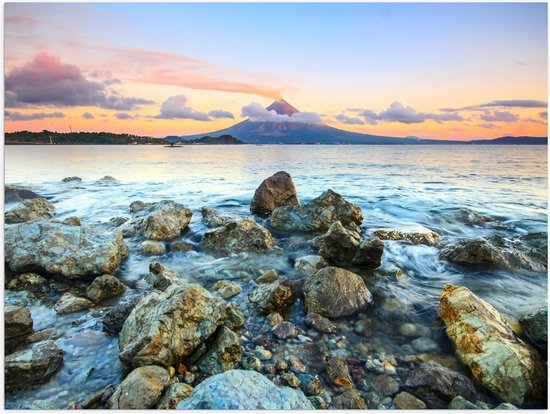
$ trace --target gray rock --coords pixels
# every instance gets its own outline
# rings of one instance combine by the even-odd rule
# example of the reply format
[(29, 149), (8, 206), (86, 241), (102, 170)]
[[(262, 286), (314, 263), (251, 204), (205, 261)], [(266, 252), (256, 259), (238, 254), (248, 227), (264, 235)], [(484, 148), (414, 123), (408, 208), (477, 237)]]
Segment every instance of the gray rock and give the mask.
[(227, 225), (229, 222), (238, 220), (238, 217), (236, 216), (221, 212), (217, 210), (207, 207), (201, 207), (201, 213), (203, 222), (209, 227), (214, 228)]
[(116, 183), (119, 181), (114, 178), (114, 177), (107, 175), (96, 181), (99, 183), (108, 184), (112, 183)]
[(546, 351), (547, 350), (548, 326), (548, 309), (545, 307), (540, 309), (536, 312), (530, 315), (528, 315), (520, 319), (520, 323), (525, 333), (532, 343), (537, 346)]
[(357, 230), (363, 219), (361, 210), (358, 206), (348, 202), (340, 195), (331, 190), (327, 190), (318, 197), (306, 203), (294, 206), (278, 207), (273, 210), (271, 217), (271, 223), (274, 228), (291, 231), (304, 231), (308, 232), (328, 230), (332, 223), (339, 221), (347, 228)]
[(425, 353), (434, 352), (440, 350), (439, 345), (430, 338), (425, 337), (421, 337), (411, 341), (411, 344), (414, 349), (420, 353)]
[(165, 290), (168, 286), (176, 284), (183, 284), (191, 282), (190, 278), (181, 276), (180, 274), (156, 261), (152, 261), (149, 266), (149, 273), (145, 280), (148, 284), (152, 286), (156, 289)]
[(6, 185), (4, 192), (4, 200), (5, 204), (16, 202), (20, 202), (27, 199), (32, 199), (40, 197), (37, 193), (28, 189), (22, 188), (18, 188)]
[(367, 405), (359, 393), (355, 389), (351, 388), (346, 390), (342, 393), (334, 397), (331, 402), (330, 407), (332, 409), (340, 409), (338, 410), (347, 409), (366, 409)]
[(481, 408), (471, 402), (467, 400), (463, 397), (459, 395), (454, 398), (448, 406), (447, 408), (452, 409), (459, 409), (461, 410), (472, 409), (476, 410)]
[(61, 275), (69, 279), (78, 279), (115, 273), (119, 266), (122, 259), (128, 255), (128, 249), (120, 233), (112, 233), (90, 227), (78, 227), (44, 221), (19, 224), (5, 228), (5, 260), (13, 272), (20, 273), (35, 271)]
[(421, 400), (420, 400), (413, 395), (407, 392), (402, 391), (394, 397), (394, 401), (397, 409), (426, 409), (426, 404)]
[(459, 395), (466, 397), (468, 399), (476, 400), (476, 392), (473, 382), (465, 376), (453, 370), (446, 368), (435, 362), (431, 361), (423, 363), (417, 368), (410, 372), (405, 379), (404, 387), (427, 404), (428, 408), (444, 408), (451, 402), (453, 398)]
[(308, 313), (304, 321), (308, 325), (321, 332), (328, 333), (335, 333), (337, 330), (337, 325), (332, 322), (328, 319), (316, 313), (312, 312)]
[(202, 242), (203, 249), (208, 252), (226, 254), (249, 251), (256, 252), (271, 250), (275, 249), (275, 243), (270, 232), (266, 229), (258, 224), (253, 220), (248, 218), (228, 222), (223, 226), (217, 228), (209, 232), (205, 233)]
[(53, 341), (47, 341), (42, 343), (34, 344), (31, 348), (21, 351), (6, 356), (4, 362), (5, 386), (7, 390), (34, 387), (36, 384), (45, 382), (54, 375), (61, 366), (63, 361), (63, 352), (55, 345)]
[(362, 239), (358, 232), (344, 228), (341, 222), (335, 221), (330, 227), (326, 234), (316, 237), (313, 241), (314, 248), (317, 248), (322, 257), (332, 264), (346, 266), (354, 265), (373, 269), (380, 266), (382, 256), (384, 249), (384, 245), (378, 238), (366, 239)]
[(236, 370), (231, 370), (211, 377), (199, 384), (193, 391), (189, 397), (178, 404), (176, 409), (215, 409), (219, 410), (238, 409), (289, 409), (293, 410), (306, 409), (313, 409), (312, 405), (301, 391), (285, 387), (278, 387), (262, 375), (254, 371)]
[(125, 364), (135, 367), (145, 365), (159, 365), (167, 367), (174, 365), (193, 352), (195, 348), (211, 336), (227, 317), (227, 304), (218, 296), (213, 295), (197, 284), (186, 284), (182, 285), (172, 285), (160, 294), (154, 292), (145, 298), (134, 308), (125, 322), (119, 337), (119, 357)]
[(308, 397), (308, 399), (315, 409), (327, 409), (329, 408), (327, 403), (326, 402), (322, 397), (318, 396), (310, 396), (312, 397)]
[(226, 310), (226, 317), (224, 320), (223, 324), (231, 329), (235, 329), (239, 328), (243, 326), (245, 321), (245, 318), (241, 310), (237, 306), (237, 305), (233, 303), (228, 303)]
[(219, 293), (222, 298), (227, 299), (237, 295), (242, 291), (242, 288), (238, 285), (234, 283), (224, 280), (218, 280), (210, 289)]
[(139, 247), (139, 251), (143, 254), (148, 255), (156, 255), (158, 256), (166, 254), (166, 247), (164, 243), (159, 241), (151, 240), (146, 240), (141, 243)]
[(62, 314), (75, 312), (95, 306), (93, 302), (85, 298), (79, 297), (69, 292), (63, 294), (59, 300), (54, 304), (53, 308), (58, 314)]
[(62, 223), (67, 225), (76, 226), (80, 226), (82, 225), (80, 219), (76, 216), (71, 216), (65, 219), (64, 219)]
[(194, 251), (194, 245), (190, 243), (182, 241), (175, 241), (170, 244), (170, 251), (173, 252), (178, 252), (185, 253), (190, 251)]
[(115, 277), (111, 275), (102, 275), (104, 276), (97, 277), (87, 289), (86, 292), (88, 298), (97, 303), (105, 299), (115, 297), (121, 294), (126, 290), (126, 286), (122, 283)]
[(306, 277), (303, 288), (305, 299), (305, 308), (308, 313), (314, 312), (326, 317), (333, 317), (348, 316), (360, 311), (365, 310), (372, 301), (372, 296), (361, 277), (353, 273), (337, 267), (328, 267), (320, 270), (314, 274)]
[(272, 330), (273, 334), (278, 338), (282, 340), (286, 340), (292, 338), (296, 336), (298, 332), (296, 326), (290, 322), (284, 321), (275, 326)]
[(109, 222), (113, 227), (118, 227), (129, 221), (129, 219), (128, 217), (118, 216), (110, 219)]
[(35, 273), (24, 273), (11, 280), (8, 284), (7, 288), (10, 290), (19, 291), (35, 291), (42, 290), (48, 282), (45, 278)]
[(280, 171), (264, 180), (256, 190), (251, 202), (250, 209), (252, 213), (269, 215), (276, 207), (293, 206), (299, 204), (296, 191), (292, 178), (287, 172)]
[(465, 223), (477, 225), (484, 223), (497, 221), (495, 219), (490, 217), (484, 216), (471, 210), (463, 209), (458, 212), (456, 216), (457, 219)]
[(167, 387), (159, 401), (156, 408), (159, 409), (167, 409), (171, 410), (175, 409), (178, 403), (188, 397), (192, 393), (193, 389), (190, 385), (182, 383), (173, 383)]
[(268, 314), (272, 312), (281, 310), (293, 304), (296, 298), (295, 288), (293, 283), (286, 279), (282, 278), (270, 283), (261, 285), (248, 295), (249, 300), (260, 313)]
[(500, 404), (493, 409), (497, 410), (517, 410), (518, 408), (512, 404), (508, 403), (502, 403)]
[(125, 298), (116, 305), (115, 307), (108, 311), (103, 320), (103, 330), (111, 335), (117, 335), (122, 329), (124, 323), (133, 309), (146, 294), (139, 294), (131, 296)]
[(155, 407), (161, 396), (164, 390), (169, 385), (170, 377), (168, 372), (165, 368), (158, 366), (153, 365), (135, 368), (117, 388), (107, 403), (107, 407), (113, 409), (147, 409)]
[(44, 198), (38, 197), (40, 198), (27, 199), (9, 211), (5, 213), (5, 223), (9, 224), (26, 222), (41, 219), (50, 219), (55, 214), (55, 206)]
[(71, 177), (66, 177), (62, 179), (63, 184), (64, 183), (71, 182), (80, 182), (83, 180), (79, 177), (75, 176), (69, 176)]
[(4, 309), (4, 333), (5, 339), (9, 339), (26, 335), (31, 333), (33, 329), (33, 322), (29, 308), (11, 305), (6, 305)]
[(206, 354), (199, 360), (198, 365), (201, 370), (206, 373), (211, 375), (216, 374), (236, 368), (240, 364), (242, 357), (243, 349), (241, 345), (239, 336), (229, 329), (223, 326), (221, 326), (216, 333), (212, 342), (208, 347)]
[(441, 240), (441, 236), (435, 232), (429, 230), (424, 232), (406, 233), (395, 230), (378, 230), (374, 232), (375, 236), (382, 240), (403, 240), (415, 245), (423, 245), (434, 246)]
[(383, 397), (395, 395), (399, 390), (400, 387), (398, 382), (393, 378), (389, 376), (385, 375), (378, 375), (372, 379), (370, 384), (372, 388), (378, 395)]
[(139, 200), (135, 201), (134, 201), (130, 204), (129, 209), (132, 214), (135, 214), (141, 211), (151, 208), (154, 204), (154, 203), (147, 202), (143, 202)]
[(322, 256), (314, 255), (308, 255), (296, 259), (294, 266), (294, 269), (300, 274), (306, 276), (312, 274), (321, 269), (330, 265), (327, 262)]

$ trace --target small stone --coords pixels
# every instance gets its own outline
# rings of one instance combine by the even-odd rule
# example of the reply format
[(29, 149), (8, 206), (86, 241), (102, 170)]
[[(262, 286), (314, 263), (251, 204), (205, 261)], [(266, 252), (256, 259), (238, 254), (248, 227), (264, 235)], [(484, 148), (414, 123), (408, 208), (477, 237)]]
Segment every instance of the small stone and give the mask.
[(179, 383), (175, 383), (168, 386), (164, 392), (157, 405), (156, 409), (163, 409), (174, 410), (179, 402), (183, 400), (189, 396), (192, 392), (194, 388), (187, 384)]
[(272, 312), (281, 310), (293, 304), (296, 299), (295, 285), (291, 281), (282, 278), (267, 284), (262, 284), (248, 295), (249, 301), (262, 313), (267, 314)]
[(495, 407), (495, 410), (517, 410), (518, 408), (512, 404), (508, 403), (502, 403)]
[(283, 317), (277, 312), (271, 312), (266, 318), (270, 324), (271, 326), (275, 326), (279, 324), (284, 321)]
[(76, 312), (88, 308), (93, 307), (94, 303), (87, 299), (73, 295), (73, 294), (68, 292), (63, 295), (55, 304), (53, 308), (58, 314), (62, 314)]
[(334, 397), (330, 405), (330, 408), (335, 409), (366, 409), (367, 405), (358, 392), (355, 389), (351, 388), (345, 391), (341, 394)]
[(194, 245), (190, 243), (182, 241), (175, 241), (170, 244), (170, 251), (173, 252), (179, 252), (184, 253), (195, 250), (194, 249)]
[(278, 359), (275, 363), (275, 364), (277, 371), (286, 371), (289, 369), (289, 365), (288, 362), (282, 359)]
[(122, 283), (115, 277), (111, 275), (104, 275), (99, 277), (95, 278), (91, 285), (87, 288), (86, 293), (89, 299), (97, 303), (105, 299), (115, 297), (121, 294), (126, 290), (126, 286)]
[(169, 366), (171, 367), (168, 367), (168, 370), (170, 378), (173, 378), (176, 372), (175, 368), (173, 366)]
[(422, 337), (416, 339), (411, 342), (411, 344), (415, 350), (421, 353), (433, 352), (439, 350), (439, 348), (438, 344), (434, 342), (431, 338)]
[(470, 409), (480, 409), (476, 405), (467, 400), (463, 397), (459, 395), (454, 398), (448, 406), (447, 408), (452, 409), (457, 409), (461, 410)]
[(302, 390), (306, 396), (315, 396), (320, 395), (322, 390), (321, 387), (321, 382), (318, 376), (314, 376), (309, 374), (298, 374), (298, 378), (301, 384), (300, 386)]
[(256, 357), (262, 361), (270, 360), (272, 357), (272, 353), (261, 346), (256, 347), (256, 348), (254, 352)]
[(371, 386), (375, 392), (384, 397), (393, 395), (398, 392), (400, 387), (398, 382), (393, 378), (389, 376), (385, 375), (379, 375), (375, 377), (371, 382)]
[(394, 401), (396, 405), (396, 408), (401, 409), (426, 409), (426, 404), (411, 394), (403, 391), (398, 394), (394, 397)]
[(64, 183), (71, 182), (80, 182), (83, 180), (79, 177), (75, 176), (69, 176), (71, 177), (66, 177), (62, 179), (63, 184)]
[(243, 349), (240, 343), (240, 337), (231, 330), (224, 326), (217, 329), (213, 342), (204, 356), (200, 360), (198, 364), (199, 368), (204, 372), (213, 375), (236, 368), (240, 364), (242, 356)]
[(261, 371), (262, 365), (261, 361), (258, 358), (250, 356), (243, 359), (241, 364), (244, 369), (257, 371)]
[(348, 367), (345, 361), (341, 358), (333, 357), (328, 360), (327, 365), (327, 373), (332, 383), (339, 387), (352, 387), (353, 385), (352, 379), (349, 373)]
[(301, 383), (297, 376), (293, 373), (292, 372), (289, 372), (285, 373), (280, 376), (281, 382), (283, 385), (292, 387), (293, 388), (299, 388)]
[(184, 379), (185, 383), (189, 384), (193, 384), (195, 380), (195, 374), (189, 371), (184, 374)]
[(81, 222), (79, 218), (75, 216), (71, 216), (65, 219), (64, 219), (62, 223), (67, 225), (76, 226), (81, 226)]
[(429, 336), (429, 329), (417, 324), (407, 322), (400, 325), (399, 330), (400, 335), (407, 337), (415, 338), (423, 336)]
[(306, 324), (321, 332), (328, 333), (333, 333), (337, 331), (337, 326), (332, 322), (328, 319), (316, 313), (312, 312), (307, 314), (305, 321)]
[(296, 373), (302, 373), (306, 372), (306, 368), (302, 362), (298, 358), (294, 356), (290, 356), (289, 359), (288, 358), (291, 368), (291, 370)]
[(33, 320), (29, 309), (27, 308), (11, 305), (6, 305), (4, 311), (4, 324), (5, 328), (4, 333), (6, 339), (25, 335), (31, 333), (33, 329)]
[(323, 268), (329, 266), (328, 262), (321, 256), (317, 255), (309, 255), (303, 257), (297, 258), (294, 265), (294, 269), (301, 275), (310, 275)]
[(261, 283), (268, 283), (273, 282), (279, 278), (277, 270), (273, 269), (270, 270), (264, 273), (256, 279), (256, 282), (260, 284)]
[(239, 328), (243, 326), (245, 322), (245, 318), (241, 310), (233, 303), (229, 303), (226, 309), (226, 319), (224, 320), (224, 324), (231, 329), (235, 329)]
[(274, 327), (272, 331), (274, 335), (278, 338), (282, 340), (284, 340), (295, 337), (297, 334), (297, 330), (295, 326), (295, 325), (290, 322), (285, 321), (278, 324)]
[(122, 225), (130, 219), (128, 217), (118, 216), (110, 219), (109, 222), (113, 227), (118, 227)]
[(137, 367), (130, 373), (118, 387), (107, 403), (107, 406), (112, 409), (146, 409), (154, 407), (159, 400), (165, 388), (168, 386), (170, 379), (168, 372), (165, 368), (154, 365)]
[(140, 244), (139, 249), (142, 254), (153, 255), (164, 255), (166, 252), (166, 248), (164, 243), (159, 241), (149, 240), (145, 240)]
[(18, 276), (14, 279), (10, 280), (7, 287), (9, 290), (20, 291), (34, 291), (39, 290), (45, 286), (48, 282), (45, 278), (35, 273), (25, 273)]
[(318, 396), (309, 396), (308, 399), (314, 407), (316, 409), (328, 409), (328, 405), (324, 399), (322, 397)]
[(234, 283), (229, 282), (225, 280), (218, 280), (211, 288), (212, 291), (216, 291), (225, 299), (235, 296), (241, 292), (242, 290), (240, 286)]

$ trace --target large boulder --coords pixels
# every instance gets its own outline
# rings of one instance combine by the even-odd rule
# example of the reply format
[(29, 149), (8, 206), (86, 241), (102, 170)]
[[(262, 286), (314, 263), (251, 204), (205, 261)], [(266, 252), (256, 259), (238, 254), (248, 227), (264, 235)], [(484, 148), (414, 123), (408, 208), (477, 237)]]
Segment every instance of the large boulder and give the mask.
[(33, 329), (33, 320), (30, 312), (28, 308), (11, 305), (6, 305), (4, 309), (4, 324), (5, 328), (4, 332), (5, 340), (9, 339), (24, 336), (31, 333)]
[(5, 223), (11, 224), (16, 223), (20, 223), (40, 219), (48, 219), (52, 217), (55, 211), (54, 205), (45, 199), (38, 197), (40, 198), (27, 199), (9, 211), (5, 213)]
[(5, 357), (4, 363), (5, 383), (6, 390), (32, 387), (39, 383), (45, 382), (55, 374), (62, 364), (63, 360), (63, 351), (58, 348), (53, 341), (45, 341), (47, 342), (38, 343), (28, 349), (11, 354)]
[(321, 256), (334, 265), (348, 266), (352, 265), (370, 268), (375, 268), (380, 266), (382, 256), (384, 249), (384, 243), (377, 238), (367, 239), (369, 240), (362, 239), (359, 233), (355, 231), (346, 229), (339, 221), (335, 221), (330, 227), (327, 233), (321, 236), (316, 237), (313, 241), (313, 245), (318, 249)]
[(296, 191), (292, 178), (287, 172), (280, 171), (264, 180), (256, 190), (251, 202), (250, 209), (252, 213), (268, 215), (277, 207), (292, 206), (299, 204)]
[(476, 391), (473, 382), (465, 376), (455, 371), (445, 367), (433, 361), (430, 361), (422, 364), (407, 375), (404, 383), (404, 387), (423, 401), (427, 403), (428, 408), (445, 408), (456, 396), (460, 395), (472, 400), (476, 400)]
[(236, 368), (240, 364), (243, 352), (243, 348), (241, 345), (239, 336), (231, 330), (224, 326), (221, 326), (216, 333), (212, 341), (207, 345), (208, 349), (205, 355), (202, 356), (198, 363), (199, 368), (204, 372), (208, 374), (216, 374)]
[(520, 323), (525, 333), (532, 342), (534, 344), (544, 350), (547, 351), (548, 327), (548, 308), (544, 307), (535, 312), (520, 319)]
[(134, 204), (137, 202), (132, 203), (131, 210), (136, 211), (136, 216), (122, 225), (122, 229), (125, 236), (132, 236), (137, 235), (145, 239), (152, 240), (172, 240), (179, 236), (184, 229), (188, 226), (192, 216), (192, 211), (180, 204), (170, 200), (164, 200), (153, 204), (147, 203), (143, 203), (138, 207)]
[(291, 231), (304, 231), (309, 232), (324, 231), (328, 230), (332, 223), (339, 221), (346, 227), (357, 231), (359, 226), (363, 220), (362, 211), (358, 206), (347, 201), (340, 195), (331, 190), (327, 190), (318, 197), (306, 203), (294, 206), (278, 207), (273, 210), (271, 217), (271, 224), (274, 228)]
[(245, 219), (230, 221), (224, 225), (206, 233), (203, 238), (202, 243), (204, 251), (226, 254), (248, 251), (265, 251), (275, 249), (275, 244), (271, 234), (268, 230), (258, 224), (252, 219)]
[(425, 245), (432, 246), (436, 244), (441, 240), (441, 236), (437, 233), (430, 230), (422, 232), (418, 232), (408, 233), (395, 230), (378, 230), (374, 232), (375, 236), (382, 240), (403, 240), (415, 245)]
[(115, 297), (121, 294), (126, 290), (126, 286), (122, 283), (115, 277), (107, 274), (108, 275), (103, 275), (96, 278), (87, 289), (86, 292), (88, 298), (95, 302), (99, 302), (105, 299)]
[(5, 229), (5, 260), (13, 273), (21, 273), (34, 271), (60, 275), (70, 279), (88, 279), (94, 276), (116, 273), (122, 259), (128, 255), (128, 250), (120, 232), (112, 233), (97, 228), (72, 226), (44, 221), (37, 221), (30, 223), (16, 224)]
[(119, 338), (119, 357), (127, 365), (134, 367), (146, 365), (158, 365), (166, 367), (174, 365), (193, 352), (196, 347), (202, 343), (214, 333), (219, 325), (222, 325), (227, 317), (227, 303), (217, 295), (212, 294), (197, 284), (170, 285), (164, 292), (159, 294), (155, 292), (141, 300), (126, 319)]
[(250, 409), (266, 409), (277, 410), (284, 409), (297, 410), (314, 408), (302, 391), (286, 387), (277, 387), (274, 383), (258, 372), (245, 370), (231, 370), (210, 377), (198, 385), (189, 396), (177, 405), (176, 409), (209, 409), (222, 410), (237, 409), (241, 410)]
[(337, 267), (326, 267), (311, 275), (307, 276), (304, 282), (303, 290), (305, 297), (305, 308), (308, 313), (316, 313), (326, 317), (332, 318), (351, 315), (359, 311), (365, 310), (372, 301), (372, 296), (361, 277), (354, 273)]
[(257, 288), (248, 295), (249, 300), (260, 313), (267, 314), (272, 312), (281, 310), (293, 304), (296, 299), (296, 290), (294, 284), (290, 281), (284, 278), (282, 278), (272, 282), (259, 285)]
[(117, 388), (107, 402), (107, 407), (113, 409), (146, 409), (153, 408), (159, 400), (164, 390), (168, 385), (170, 380), (170, 376), (166, 368), (158, 366), (153, 365), (135, 368)]
[(475, 379), (503, 400), (517, 405), (533, 401), (542, 401), (546, 395), (546, 366), (540, 355), (534, 348), (517, 337), (508, 324), (496, 309), (488, 303), (479, 298), (467, 288), (451, 285), (446, 285), (440, 297), (439, 313), (445, 324), (447, 335), (455, 346), (458, 358), (469, 367)]

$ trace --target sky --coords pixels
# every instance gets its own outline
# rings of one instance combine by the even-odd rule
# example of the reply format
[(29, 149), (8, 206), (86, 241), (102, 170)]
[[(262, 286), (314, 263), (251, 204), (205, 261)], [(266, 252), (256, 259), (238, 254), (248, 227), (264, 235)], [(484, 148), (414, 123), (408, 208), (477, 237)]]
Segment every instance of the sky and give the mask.
[(547, 136), (548, 64), (547, 3), (174, 3), (4, 3), (5, 44), (5, 131), (31, 130), (116, 132), (159, 137), (205, 133), (222, 129), (248, 118), (254, 121), (267, 117), (260, 110), (281, 97), (304, 113), (305, 120), (357, 132), (380, 135), (451, 139), (492, 138), (507, 135)]

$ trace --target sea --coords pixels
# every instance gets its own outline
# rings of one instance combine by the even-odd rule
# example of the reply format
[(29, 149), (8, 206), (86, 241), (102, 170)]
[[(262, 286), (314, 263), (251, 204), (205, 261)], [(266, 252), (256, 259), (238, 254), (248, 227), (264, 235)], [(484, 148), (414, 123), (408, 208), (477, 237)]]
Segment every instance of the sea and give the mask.
[[(20, 145), (5, 147), (5, 185), (28, 188), (51, 199), (56, 208), (56, 220), (78, 215), (83, 224), (111, 229), (109, 219), (119, 216), (130, 217), (129, 204), (134, 201), (175, 200), (194, 211), (191, 223), (180, 239), (196, 244), (197, 251), (186, 253), (170, 253), (160, 257), (142, 256), (137, 249), (137, 242), (129, 239), (130, 256), (122, 265), (116, 276), (130, 288), (125, 296), (144, 289), (143, 278), (147, 275), (149, 262), (157, 260), (182, 274), (189, 275), (207, 288), (220, 279), (228, 279), (241, 285), (244, 291), (230, 300), (251, 312), (245, 295), (255, 287), (251, 276), (272, 268), (291, 280), (300, 281), (292, 265), (296, 257), (315, 253), (308, 242), (314, 235), (272, 231), (282, 251), (263, 255), (244, 253), (224, 257), (207, 255), (200, 250), (200, 240), (208, 229), (201, 221), (200, 208), (206, 206), (242, 217), (250, 217), (250, 201), (261, 181), (279, 171), (286, 171), (292, 176), (300, 202), (306, 202), (331, 189), (362, 208), (364, 219), (361, 229), (365, 238), (377, 229), (394, 229), (406, 232), (432, 230), (442, 235), (440, 246), (413, 245), (398, 241), (386, 241), (381, 267), (375, 271), (355, 269), (365, 280), (375, 299), (373, 308), (364, 317), (377, 319), (367, 337), (356, 335), (357, 315), (338, 321), (351, 352), (357, 341), (366, 342), (372, 352), (401, 353), (407, 340), (387, 329), (377, 331), (376, 326), (390, 325), (401, 319), (394, 312), (401, 312), (404, 319), (429, 327), (438, 354), (452, 358), (453, 352), (437, 314), (438, 299), (445, 284), (463, 285), (510, 317), (517, 319), (547, 305), (547, 272), (474, 269), (453, 265), (439, 256), (441, 246), (464, 239), (497, 236), (510, 240), (532, 233), (547, 232), (548, 222), (547, 146), (428, 146), (369, 146), (291, 145), (187, 146), (171, 148), (160, 146), (96, 146)], [(118, 358), (118, 340), (102, 331), (101, 323), (106, 307), (59, 316), (51, 308), (56, 299), (42, 300), (26, 293), (5, 291), (5, 303), (25, 305), (31, 309), (35, 331), (44, 330), (65, 352), (64, 366), (50, 381), (33, 389), (5, 395), (5, 408), (38, 408), (59, 409), (80, 404), (107, 385), (120, 382), (126, 373)], [(489, 222), (474, 224), (460, 219), (463, 210), (493, 219)], [(285, 317), (299, 324), (305, 315), (297, 304)], [(77, 175), (82, 182), (63, 183), (62, 178)], [(106, 175), (114, 177), (117, 182), (107, 183), (98, 180)], [(256, 217), (258, 222), (272, 230), (268, 219)], [(107, 306), (116, 304), (119, 299), (112, 299)]]

